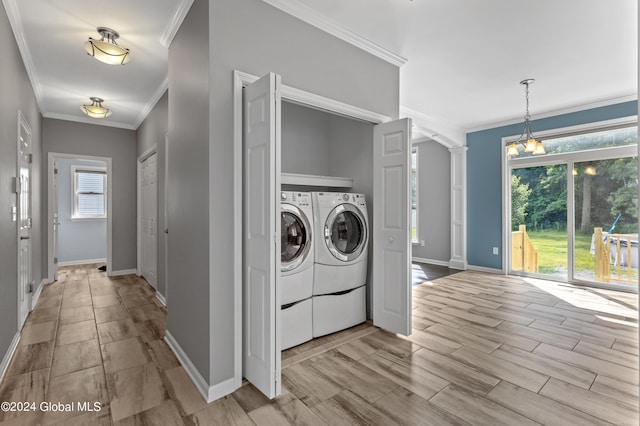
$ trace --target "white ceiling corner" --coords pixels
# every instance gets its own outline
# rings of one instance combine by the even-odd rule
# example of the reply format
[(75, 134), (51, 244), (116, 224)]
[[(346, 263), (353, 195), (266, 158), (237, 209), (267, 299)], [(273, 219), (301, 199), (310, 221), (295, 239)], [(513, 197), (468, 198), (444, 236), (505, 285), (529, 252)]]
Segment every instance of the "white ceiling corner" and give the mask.
[(172, 17), (164, 31), (160, 40), (161, 44), (168, 49), (181, 25), (192, 5), (194, 0), (180, 0), (175, 12)]
[(46, 111), (43, 92), (33, 61), (30, 50), (27, 43), (18, 7), (15, 0), (2, 0), (6, 12), (19, 50), (21, 54), (28, 77), (32, 85), (37, 104), (40, 112), (44, 115)]
[(289, 14), (340, 39), (357, 47), (394, 65), (399, 67), (406, 63), (407, 59), (381, 46), (341, 25), (332, 19), (297, 1), (293, 0), (263, 0), (264, 2)]

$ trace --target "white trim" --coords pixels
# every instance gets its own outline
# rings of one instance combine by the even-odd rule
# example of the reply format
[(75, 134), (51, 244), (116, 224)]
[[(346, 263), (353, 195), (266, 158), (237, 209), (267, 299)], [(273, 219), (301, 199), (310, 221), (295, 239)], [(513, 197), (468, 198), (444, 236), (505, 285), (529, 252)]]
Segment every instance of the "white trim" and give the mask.
[[(281, 99), (294, 103), (340, 115), (376, 124), (384, 123), (392, 120), (391, 117), (345, 103), (319, 95), (300, 89), (281, 84)], [(258, 80), (259, 77), (241, 71), (235, 70), (234, 73), (240, 79), (243, 87)]]
[[(531, 122), (545, 118), (554, 117), (571, 113), (584, 111), (601, 107), (604, 107), (638, 100), (638, 94), (633, 94), (609, 99), (582, 104), (554, 110), (534, 115), (531, 116)], [(467, 128), (465, 133), (471, 133), (510, 125), (523, 123), (522, 117), (481, 125), (475, 127)], [(539, 132), (534, 132), (537, 137)]]
[(467, 152), (468, 148), (466, 146), (449, 148), (450, 154), (450, 185), (451, 190), (450, 195), (451, 220), (450, 225), (451, 257), (449, 261), (449, 267), (463, 270), (467, 268)]
[(208, 404), (235, 391), (238, 387), (235, 386), (235, 379), (231, 378), (215, 385), (209, 386), (208, 384), (169, 331), (167, 330), (164, 339), (177, 358), (203, 398)]
[(59, 267), (60, 266), (67, 266), (82, 265), (87, 264), (102, 263), (106, 263), (106, 258), (98, 258), (96, 259), (82, 259), (70, 261), (58, 262)]
[[(412, 145), (410, 148), (410, 156), (412, 157), (415, 151), (416, 158), (415, 173), (416, 177), (415, 181), (416, 189), (416, 201), (415, 205), (416, 225), (416, 232), (415, 241), (412, 237), (410, 241), (412, 245), (420, 244), (420, 225), (419, 215), (420, 207), (419, 186), (420, 188), (419, 181), (420, 176), (419, 167), (420, 162), (419, 157), (420, 148), (416, 145)], [(412, 205), (412, 211), (413, 209), (413, 203)], [(412, 168), (411, 175), (413, 172)]]
[(442, 118), (435, 117), (401, 105), (399, 111), (401, 117), (409, 117), (412, 119), (413, 131), (417, 136), (412, 141), (413, 143), (422, 142), (426, 139), (434, 141), (449, 149), (465, 145), (466, 141), (466, 133), (463, 128)]
[(163, 81), (153, 94), (149, 100), (144, 106), (141, 111), (134, 125), (134, 129), (138, 130), (137, 129), (144, 121), (150, 113), (167, 90), (168, 88), (168, 74)]
[[(233, 78), (234, 92), (233, 106), (234, 110), (234, 143), (233, 147), (234, 165), (234, 199), (233, 206), (235, 219), (233, 224), (234, 235), (243, 236), (242, 220), (243, 216), (243, 130), (242, 126), (243, 114), (243, 108), (242, 89), (245, 83), (243, 79), (244, 74), (234, 70)], [(242, 312), (243, 300), (242, 296), (243, 290), (243, 250), (242, 237), (234, 238), (234, 275), (234, 375), (234, 384), (237, 390), (241, 385), (242, 379), (243, 355), (242, 351), (243, 331)]]
[[(243, 130), (242, 126), (243, 114), (242, 90), (244, 86), (256, 81), (259, 77), (237, 70), (233, 70), (233, 95), (234, 115), (233, 144), (234, 160), (234, 199), (233, 206), (235, 219), (233, 225), (234, 235), (242, 235), (243, 205), (242, 201), (243, 189)], [(377, 124), (384, 122), (391, 121), (390, 117), (335, 101), (325, 97), (300, 90), (281, 84), (281, 98), (315, 108)], [(242, 265), (243, 255), (242, 238), (235, 238), (233, 247), (234, 257), (234, 348), (235, 352), (233, 386), (228, 383), (229, 394), (242, 385), (242, 342), (243, 336), (242, 313), (242, 280), (243, 272)], [(209, 240), (215, 242), (212, 235)]]
[(41, 115), (45, 118), (50, 118), (81, 123), (94, 125), (98, 125), (110, 127), (120, 128), (130, 130), (135, 130), (138, 128), (136, 126), (129, 123), (116, 122), (102, 119), (95, 119), (84, 117), (70, 115), (66, 114), (46, 112)]
[(37, 303), (41, 294), (43, 287), (49, 283), (46, 278), (43, 278), (40, 283), (40, 284), (33, 294), (32, 297), (31, 312)]
[(12, 340), (0, 364), (0, 382), (1, 384), (5, 374), (18, 346), (21, 336), (21, 331), (17, 331)]
[(407, 59), (355, 33), (344, 27), (335, 21), (319, 13), (313, 9), (297, 1), (291, 0), (262, 0), (266, 3), (307, 23), (350, 44), (359, 48), (389, 63), (399, 67), (406, 63)]
[[(16, 243), (17, 253), (16, 259), (17, 287), (17, 297), (16, 301), (17, 311), (17, 322), (19, 329), (23, 326), (29, 313), (33, 306), (30, 292), (25, 295), (25, 289), (21, 287), (22, 280), (20, 258), (21, 260), (21, 228), (20, 219), (23, 214), (21, 198), (22, 189), (18, 182), (20, 175), (21, 164), (24, 160), (20, 154), (21, 150), (21, 143), (23, 133), (27, 138), (26, 145), (29, 151), (29, 155), (33, 158), (32, 133), (31, 127), (21, 110), (18, 110), (18, 114), (16, 140), (15, 144), (16, 150), (16, 169), (17, 173), (16, 182), (16, 201), (14, 205), (17, 209)], [(28, 186), (28, 203), (27, 210), (31, 221), (35, 213), (32, 208), (34, 196), (32, 189), (33, 185), (33, 166), (32, 161), (27, 161), (29, 185)], [(30, 240), (28, 242), (28, 256), (29, 270), (27, 274), (28, 285), (33, 285), (33, 255), (34, 247)], [(32, 228), (29, 224), (28, 229), (28, 236), (32, 239)], [(27, 299), (21, 303), (21, 295)]]
[(506, 273), (499, 269), (484, 267), (472, 265), (467, 264), (469, 265), (466, 265), (466, 270), (474, 271), (478, 272), (482, 272), (499, 275), (506, 275)]
[(33, 59), (27, 44), (21, 17), (17, 5), (17, 0), (2, 0), (9, 21), (15, 37), (18, 48), (22, 57), (27, 74), (33, 88), (37, 104), (40, 111), (43, 115), (46, 111), (42, 89), (33, 61)]
[(109, 276), (115, 276), (132, 275), (136, 275), (137, 270), (134, 268), (135, 269), (131, 269), (114, 271), (113, 270), (109, 273), (106, 274)]
[(155, 296), (166, 309), (167, 304), (166, 302), (166, 298), (158, 291), (156, 290)]
[(164, 31), (160, 39), (160, 43), (168, 49), (188, 12), (192, 6), (193, 0), (180, 0), (172, 17), (170, 21)]
[(442, 266), (448, 267), (450, 262), (439, 260), (422, 258), (418, 257), (412, 257), (412, 262)]
[(49, 152), (48, 157), (47, 182), (47, 260), (47, 273), (48, 281), (52, 283), (55, 279), (54, 262), (53, 231), (53, 219), (54, 200), (57, 195), (53, 193), (53, 184), (54, 162), (56, 158), (77, 159), (107, 162), (107, 245), (106, 271), (108, 276), (114, 275), (111, 270), (112, 266), (112, 226), (113, 216), (112, 207), (113, 203), (112, 176), (112, 159), (109, 157), (101, 157), (67, 153)]

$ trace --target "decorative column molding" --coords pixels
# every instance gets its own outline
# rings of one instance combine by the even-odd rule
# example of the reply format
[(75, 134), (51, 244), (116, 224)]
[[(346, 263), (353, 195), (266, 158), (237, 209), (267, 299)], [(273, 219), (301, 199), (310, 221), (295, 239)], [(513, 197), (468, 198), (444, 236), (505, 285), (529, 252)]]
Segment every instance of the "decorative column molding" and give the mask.
[(449, 263), (450, 268), (465, 270), (467, 266), (466, 237), (467, 214), (466, 207), (466, 154), (468, 149), (465, 145), (461, 147), (453, 147), (449, 149), (451, 161), (451, 257)]

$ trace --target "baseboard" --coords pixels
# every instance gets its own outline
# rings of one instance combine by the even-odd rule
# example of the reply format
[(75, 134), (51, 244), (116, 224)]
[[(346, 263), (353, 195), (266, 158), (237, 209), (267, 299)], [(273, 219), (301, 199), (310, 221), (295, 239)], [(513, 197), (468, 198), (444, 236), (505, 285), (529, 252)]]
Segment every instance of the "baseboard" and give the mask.
[(505, 275), (505, 273), (500, 269), (491, 268), (478, 266), (471, 265), (467, 265), (467, 270), (490, 273), (495, 274), (501, 275)]
[(1, 384), (5, 374), (11, 360), (17, 348), (21, 335), (19, 330), (15, 335), (5, 355), (0, 364), (0, 382)]
[(220, 398), (230, 394), (237, 390), (234, 378), (231, 378), (215, 385), (211, 386), (204, 379), (169, 331), (167, 330), (164, 339), (176, 356), (198, 390), (208, 404)]
[(121, 270), (115, 271), (111, 271), (110, 275), (108, 276), (118, 276), (127, 275), (136, 274), (137, 270), (134, 268), (135, 269)]
[(58, 262), (58, 266), (71, 266), (88, 264), (101, 263), (106, 263), (106, 259), (104, 258), (100, 258), (98, 259), (88, 259), (69, 261)]
[(40, 296), (43, 288), (45, 284), (46, 285), (50, 283), (50, 282), (47, 278), (43, 278), (40, 283), (40, 284), (33, 294), (31, 302), (31, 311), (35, 307)]
[(156, 290), (156, 294), (155, 292), (156, 297), (162, 304), (162, 305), (166, 307), (166, 300), (165, 296), (163, 296), (160, 292)]
[(412, 257), (412, 262), (415, 262), (429, 264), (448, 267), (449, 266), (449, 262), (445, 261), (430, 259), (416, 257)]
[(465, 260), (457, 260), (451, 259), (448, 263), (448, 267), (452, 269), (465, 270), (466, 270), (468, 266)]

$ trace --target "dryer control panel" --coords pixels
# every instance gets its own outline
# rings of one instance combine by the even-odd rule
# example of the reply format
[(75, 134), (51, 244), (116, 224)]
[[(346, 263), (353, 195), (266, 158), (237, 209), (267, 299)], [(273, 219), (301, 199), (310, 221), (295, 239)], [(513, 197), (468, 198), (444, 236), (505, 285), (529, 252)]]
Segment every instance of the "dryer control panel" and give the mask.
[(366, 203), (364, 194), (356, 193), (349, 193), (327, 192), (321, 192), (317, 193), (316, 192), (319, 203), (323, 205), (336, 205), (344, 203), (350, 203), (360, 207), (366, 207)]
[(287, 202), (293, 204), (297, 206), (311, 206), (311, 194), (307, 192), (303, 192), (283, 191), (281, 194), (281, 202)]

